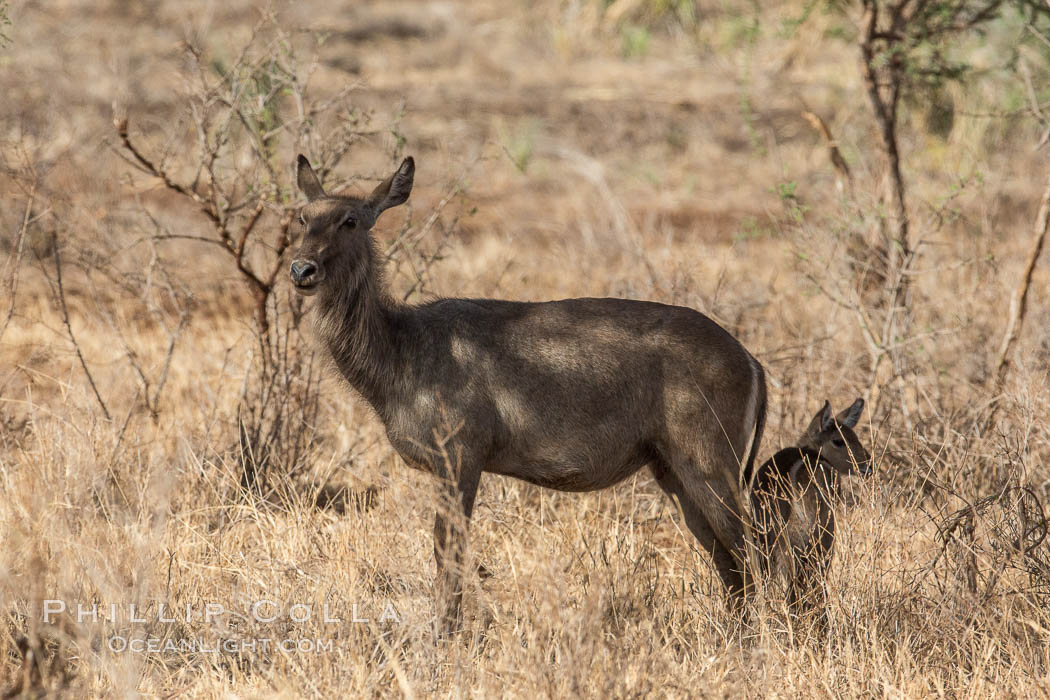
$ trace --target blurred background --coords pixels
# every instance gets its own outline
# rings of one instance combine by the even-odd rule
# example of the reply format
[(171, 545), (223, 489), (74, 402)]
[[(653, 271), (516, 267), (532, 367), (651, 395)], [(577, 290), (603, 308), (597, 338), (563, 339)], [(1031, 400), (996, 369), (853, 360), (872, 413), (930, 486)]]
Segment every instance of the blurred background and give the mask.
[[(988, 695), (1026, 695), (1046, 680), (1050, 658), (1050, 560), (1046, 554), (1048, 274), (1040, 257), (1050, 201), (1050, 6), (1041, 0), (707, 2), (678, 0), (565, 0), (449, 2), (6, 1), (0, 7), (0, 691), (187, 695), (478, 694)], [(374, 230), (393, 295), (411, 303), (446, 295), (536, 300), (610, 295), (691, 306), (738, 336), (767, 369), (771, 405), (761, 458), (792, 442), (827, 398), (838, 411), (860, 395), (869, 405), (859, 433), (877, 459), (875, 477), (848, 485), (831, 576), (831, 629), (816, 647), (797, 640), (775, 585), (740, 642), (708, 563), (647, 471), (606, 492), (571, 496), (491, 477), (484, 479), (471, 539), (484, 575), (471, 583), (467, 641), (446, 647), (432, 643), (432, 483), (397, 460), (372, 412), (328, 371), (314, 350), (286, 274), (302, 197), (294, 187), (294, 156), (304, 152), (332, 191), (365, 194), (408, 154), (417, 160), (411, 203), (386, 213)], [(327, 627), (318, 621), (274, 630), (246, 621), (41, 625), (41, 600), (242, 607), (259, 598), (398, 608), (404, 622)], [(129, 632), (166, 638), (295, 634), (336, 640), (326, 654), (110, 654), (106, 635)]]

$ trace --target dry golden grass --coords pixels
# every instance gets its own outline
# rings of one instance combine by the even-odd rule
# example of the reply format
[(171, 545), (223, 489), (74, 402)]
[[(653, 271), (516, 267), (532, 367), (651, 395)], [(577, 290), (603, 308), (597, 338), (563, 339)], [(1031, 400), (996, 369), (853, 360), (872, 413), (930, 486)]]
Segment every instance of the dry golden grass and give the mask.
[[(538, 300), (574, 296), (624, 296), (692, 306), (716, 319), (744, 341), (769, 370), (771, 407), (762, 456), (793, 439), (826, 396), (838, 405), (875, 388), (878, 402), (859, 430), (877, 458), (874, 479), (852, 482), (830, 577), (830, 628), (822, 640), (793, 633), (775, 586), (763, 591), (748, 622), (731, 619), (706, 557), (646, 471), (603, 493), (560, 494), (492, 476), (484, 478), (471, 531), (473, 556), (492, 576), (470, 578), (463, 638), (436, 644), (431, 622), (433, 483), (400, 463), (368, 409), (332, 376), (323, 380), (314, 444), (304, 469), (272, 478), (266, 498), (240, 488), (236, 412), (256, 351), (249, 295), (221, 251), (187, 241), (142, 245), (152, 228), (143, 211), (182, 235), (209, 235), (206, 219), (117, 158), (110, 105), (126, 105), (136, 136), (156, 152), (169, 141), (193, 148), (192, 132), (171, 130), (186, 113), (184, 37), (229, 61), (259, 17), (251, 2), (71, 2), (10, 4), (12, 45), (0, 51), (2, 239), (6, 252), (0, 324), (17, 269), (13, 314), (0, 339), (0, 689), (35, 694), (197, 696), (872, 696), (1032, 697), (1050, 694), (1050, 568), (1039, 525), (1032, 503), (1049, 494), (1046, 273), (1037, 269), (1028, 318), (1001, 396), (990, 376), (1047, 169), (1035, 122), (973, 116), (1024, 103), (1024, 87), (998, 75), (955, 91), (956, 123), (944, 139), (926, 133), (921, 104), (907, 110), (905, 162), (922, 253), (912, 292), (913, 324), (898, 379), (874, 371), (857, 312), (857, 238), (873, 228), (881, 166), (851, 47), (833, 38), (843, 20), (819, 12), (793, 37), (778, 29), (806, 3), (765, 3), (756, 10), (701, 1), (697, 24), (669, 21), (661, 3), (612, 2), (619, 20), (602, 15), (603, 2), (299, 3), (277, 9), (296, 37), (327, 29), (310, 88), (322, 97), (359, 82), (351, 100), (372, 120), (337, 175), (370, 177), (390, 167), (395, 127), (418, 163), (412, 212), (393, 210), (375, 234), (390, 243), (407, 217), (418, 227), (457, 181), (464, 191), (438, 214), (448, 231), (443, 256), (425, 268), (421, 293)], [(112, 653), (112, 635), (181, 640), (320, 639), (329, 649), (306, 651)], [(840, 200), (822, 140), (801, 115), (804, 107), (822, 114), (854, 171), (854, 195)], [(260, 599), (312, 606), (311, 620), (260, 622), (232, 614), (204, 621), (208, 602), (245, 614)], [(42, 622), (43, 600), (121, 606), (117, 623)], [(62, 320), (51, 235), (58, 235), (72, 334), (112, 419), (104, 416)], [(391, 284), (404, 293), (439, 242), (424, 239), (391, 267)], [(337, 508), (319, 508), (318, 495), (343, 487), (351, 497)], [(175, 623), (157, 621), (161, 603), (179, 611)], [(127, 621), (130, 604), (146, 611), (144, 624)], [(21, 255), (15, 245), (31, 198)], [(378, 620), (390, 603), (399, 621)], [(320, 619), (325, 604), (341, 623)]]

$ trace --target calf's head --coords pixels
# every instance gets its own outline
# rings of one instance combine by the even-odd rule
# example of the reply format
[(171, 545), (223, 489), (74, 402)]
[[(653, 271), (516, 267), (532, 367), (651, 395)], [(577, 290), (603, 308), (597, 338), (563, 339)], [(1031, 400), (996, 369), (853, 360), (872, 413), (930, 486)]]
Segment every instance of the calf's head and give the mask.
[(405, 202), (410, 194), (414, 177), (414, 160), (410, 157), (405, 158), (396, 171), (364, 198), (326, 195), (318, 177), (305, 156), (299, 155), (297, 161), (297, 185), (309, 200), (298, 215), (298, 224), (302, 232), (302, 242), (291, 263), (290, 276), (296, 291), (304, 295), (312, 295), (324, 289), (354, 287), (370, 261), (369, 232), (382, 212)]
[(823, 408), (817, 413), (800, 439), (799, 446), (821, 453), (821, 460), (843, 474), (869, 475), (872, 470), (872, 460), (870, 454), (861, 443), (853, 429), (857, 424), (864, 407), (864, 400), (859, 398), (850, 406), (834, 417), (829, 401), (825, 401)]

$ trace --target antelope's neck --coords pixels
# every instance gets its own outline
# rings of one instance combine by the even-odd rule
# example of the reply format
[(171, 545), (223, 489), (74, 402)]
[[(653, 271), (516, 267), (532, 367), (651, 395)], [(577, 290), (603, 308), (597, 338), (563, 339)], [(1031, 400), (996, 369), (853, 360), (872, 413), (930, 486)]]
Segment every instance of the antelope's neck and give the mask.
[(814, 483), (820, 486), (833, 486), (837, 484), (838, 474), (834, 467), (822, 459), (819, 452), (808, 448), (794, 448), (797, 452), (797, 460), (792, 471), (792, 478), (801, 486), (807, 486)]
[(340, 292), (330, 299), (322, 299), (315, 309), (313, 321), (318, 336), (340, 373), (353, 388), (365, 398), (385, 422), (389, 404), (396, 399), (400, 378), (404, 376), (401, 357), (396, 339), (398, 320), (405, 311), (388, 296), (380, 280), (370, 276), (352, 291)]

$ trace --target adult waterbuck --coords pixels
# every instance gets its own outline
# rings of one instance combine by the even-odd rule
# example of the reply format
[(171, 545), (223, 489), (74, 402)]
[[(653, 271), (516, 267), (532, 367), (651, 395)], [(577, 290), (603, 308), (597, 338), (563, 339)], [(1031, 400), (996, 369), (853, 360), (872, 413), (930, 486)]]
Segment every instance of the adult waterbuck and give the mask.
[(400, 303), (390, 297), (370, 231), (381, 212), (407, 201), (414, 179), (414, 161), (409, 157), (366, 198), (327, 195), (305, 156), (298, 156), (297, 184), (308, 199), (299, 219), (304, 238), (289, 271), (297, 292), (312, 297), (310, 314), (316, 335), (343, 377), (370, 404), (382, 422), (392, 445), (408, 464), (438, 475), (462, 515), (439, 508), (434, 528), (440, 635), (459, 624), (466, 531), (482, 472), (504, 475), (561, 491), (589, 491), (614, 485), (649, 464), (660, 487), (679, 500), (687, 525), (708, 552), (733, 600), (742, 599), (747, 583), (741, 468), (753, 462), (767, 411), (765, 379), (760, 363), (729, 333), (696, 310), (643, 301), (584, 298), (535, 303), (482, 299), (444, 298), (417, 306)]
[(825, 577), (832, 558), (835, 533), (833, 500), (838, 493), (840, 477), (846, 475), (870, 475), (873, 469), (871, 457), (853, 430), (863, 412), (864, 400), (859, 398), (835, 417), (827, 400), (795, 445), (780, 450), (756, 469), (751, 485), (754, 533), (762, 550), (762, 560), (769, 569), (787, 579), (789, 611), (794, 615), (807, 615), (816, 609), (822, 622), (825, 618), (826, 602)]

